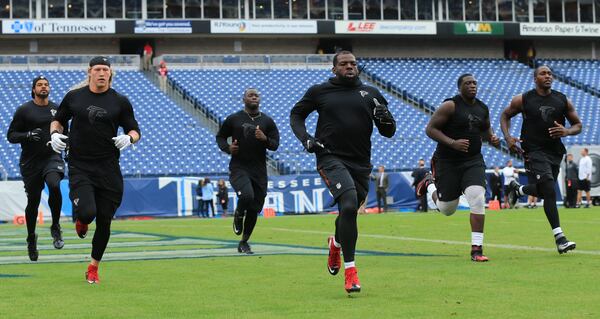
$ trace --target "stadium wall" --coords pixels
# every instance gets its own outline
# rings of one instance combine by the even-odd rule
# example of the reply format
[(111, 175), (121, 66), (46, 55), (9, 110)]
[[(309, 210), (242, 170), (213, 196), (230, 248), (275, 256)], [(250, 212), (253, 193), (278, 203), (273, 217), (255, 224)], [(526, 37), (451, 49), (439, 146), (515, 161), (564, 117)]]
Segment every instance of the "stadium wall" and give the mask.
[(96, 38), (50, 38), (28, 39), (0, 39), (0, 55), (13, 55), (36, 54), (75, 54), (104, 55), (112, 55), (119, 54), (119, 43), (118, 39), (98, 37)]
[[(160, 177), (158, 178), (132, 178), (124, 180), (124, 194), (122, 203), (116, 214), (116, 217), (150, 216), (155, 217), (178, 217), (193, 216), (197, 210), (197, 203), (195, 190), (199, 177)], [(329, 192), (318, 174), (302, 174), (304, 175), (269, 176), (268, 191), (264, 207), (272, 209), (279, 214), (323, 213), (333, 211), (337, 209)], [(413, 211), (416, 207), (417, 203), (412, 182), (411, 172), (389, 173), (390, 184), (387, 195), (390, 209), (397, 210)], [(0, 200), (3, 204), (0, 208), (0, 221), (11, 221), (17, 216), (23, 216), (27, 201), (22, 181), (5, 181), (0, 183)], [(71, 201), (67, 200), (69, 192), (67, 180), (62, 180), (61, 189), (64, 198), (61, 215), (66, 216), (72, 216), (72, 211)], [(48, 192), (46, 188), (42, 194), (42, 198), (39, 209), (46, 219), (51, 218), (48, 202)], [(375, 185), (371, 180), (366, 207), (371, 208), (377, 207)], [(233, 212), (237, 201), (236, 194), (228, 183), (229, 191), (229, 212)], [(463, 209), (469, 207), (466, 201), (462, 196), (460, 205)], [(521, 175), (521, 182), (526, 182), (526, 178)], [(220, 205), (215, 205), (220, 213)], [(429, 207), (435, 207), (431, 201)], [(219, 175), (212, 180), (219, 180)]]
[(354, 52), (361, 57), (393, 57), (438, 58), (504, 58), (504, 46), (502, 40), (492, 39), (425, 39), (395, 38), (385, 39), (385, 45), (381, 45), (383, 39), (379, 38), (359, 38), (352, 41)]
[[(505, 58), (505, 40), (498, 38), (472, 38), (390, 37), (350, 37), (343, 40), (345, 46), (351, 48), (360, 57), (464, 58)], [(296, 36), (258, 37), (202, 37), (195, 35), (190, 36), (160, 37), (147, 38), (154, 44), (155, 56), (167, 54), (316, 54), (320, 41), (318, 37)], [(0, 38), (0, 55), (47, 54), (95, 54), (112, 55), (121, 53), (122, 42), (132, 40), (115, 37), (95, 37), (88, 38), (72, 37), (51, 38), (47, 37), (33, 38)], [(600, 42), (587, 39), (577, 39), (561, 38), (559, 39), (532, 39), (531, 42), (536, 50), (538, 58), (556, 58), (595, 59), (599, 57)], [(140, 53), (145, 40), (137, 39)]]
[(537, 58), (558, 58), (562, 59), (566, 58), (571, 59), (597, 59), (600, 55), (600, 41), (577, 40), (562, 38), (560, 39), (541, 39), (533, 41), (537, 52)]

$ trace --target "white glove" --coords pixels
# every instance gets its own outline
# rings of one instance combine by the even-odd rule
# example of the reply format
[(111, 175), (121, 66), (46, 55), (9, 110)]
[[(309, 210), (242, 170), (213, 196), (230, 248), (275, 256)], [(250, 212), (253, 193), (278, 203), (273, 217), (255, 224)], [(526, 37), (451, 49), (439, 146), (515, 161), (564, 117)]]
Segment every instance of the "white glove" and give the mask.
[(131, 145), (132, 145), (130, 135), (123, 134), (116, 137), (111, 138), (114, 142), (115, 147), (116, 147), (121, 151), (122, 151)]
[(51, 141), (50, 143), (52, 148), (55, 152), (60, 154), (61, 152), (65, 150), (67, 145), (65, 141), (66, 139), (67, 141), (68, 137), (62, 134), (56, 132), (51, 135)]

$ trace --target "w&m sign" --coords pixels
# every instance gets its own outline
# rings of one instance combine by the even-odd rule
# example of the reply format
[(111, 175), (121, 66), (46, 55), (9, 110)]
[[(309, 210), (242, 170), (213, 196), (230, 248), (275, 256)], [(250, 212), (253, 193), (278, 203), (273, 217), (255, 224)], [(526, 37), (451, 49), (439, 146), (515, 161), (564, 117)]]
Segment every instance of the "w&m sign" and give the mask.
[(492, 23), (470, 22), (464, 23), (454, 23), (453, 30), (455, 35), (475, 34), (486, 35), (504, 35), (504, 25), (501, 23)]

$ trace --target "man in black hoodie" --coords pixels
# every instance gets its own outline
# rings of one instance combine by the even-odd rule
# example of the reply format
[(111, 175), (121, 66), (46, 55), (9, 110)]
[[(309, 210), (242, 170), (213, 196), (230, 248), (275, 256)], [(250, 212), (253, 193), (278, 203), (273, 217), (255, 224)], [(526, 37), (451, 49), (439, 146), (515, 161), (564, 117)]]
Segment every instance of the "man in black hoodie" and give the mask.
[[(357, 223), (357, 210), (365, 200), (368, 193), (369, 175), (372, 169), (370, 162), (371, 148), (371, 138), (374, 122), (382, 136), (393, 137), (397, 126), (387, 107), (387, 102), (377, 89), (363, 84), (360, 80), (355, 56), (350, 51), (341, 51), (334, 56), (332, 72), (336, 75), (326, 82), (310, 87), (302, 98), (292, 109), (290, 119), (292, 130), (308, 152), (316, 154), (318, 171), (328, 187), (338, 205), (339, 214), (336, 220), (335, 235), (328, 238), (329, 253), (328, 268), (330, 274), (337, 275), (341, 265), (340, 249), (343, 251), (345, 271), (345, 288), (347, 292), (360, 292), (360, 286), (354, 261), (356, 241), (358, 236)], [(311, 136), (306, 129), (305, 120), (314, 110), (319, 114), (315, 136)]]

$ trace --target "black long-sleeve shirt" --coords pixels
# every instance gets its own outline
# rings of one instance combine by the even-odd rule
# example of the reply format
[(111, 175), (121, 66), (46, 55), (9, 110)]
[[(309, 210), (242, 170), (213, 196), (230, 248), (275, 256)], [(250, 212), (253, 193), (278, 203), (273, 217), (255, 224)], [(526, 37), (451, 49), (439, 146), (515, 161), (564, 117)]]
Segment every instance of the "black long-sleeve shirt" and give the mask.
[(305, 141), (311, 137), (306, 128), (305, 121), (312, 111), (317, 111), (319, 115), (316, 129), (315, 138), (325, 146), (326, 151), (317, 151), (317, 157), (326, 154), (332, 154), (362, 165), (370, 165), (371, 151), (371, 138), (374, 122), (382, 136), (391, 137), (395, 134), (396, 127), (394, 119), (389, 123), (383, 123), (378, 119), (374, 118), (375, 98), (383, 105), (388, 103), (376, 88), (365, 85), (358, 79), (350, 84), (343, 83), (336, 78), (331, 78), (326, 82), (310, 87), (302, 98), (293, 108), (290, 115), (290, 124), (295, 135), (305, 146)]
[[(251, 171), (256, 170), (262, 174), (266, 174), (266, 150), (276, 151), (279, 145), (279, 132), (274, 120), (264, 113), (260, 112), (257, 116), (251, 116), (243, 110), (228, 116), (220, 128), (216, 136), (216, 141), (220, 149), (225, 153), (230, 154), (227, 138), (232, 137), (232, 142), (237, 141), (239, 148), (239, 152), (235, 155), (232, 154), (229, 166), (230, 169), (235, 168), (243, 168)], [(254, 137), (257, 125), (267, 138), (267, 141), (261, 141)]]
[(78, 160), (99, 160), (111, 158), (119, 159), (120, 153), (115, 146), (112, 138), (116, 136), (120, 125), (126, 134), (132, 130), (136, 131), (141, 135), (139, 126), (134, 116), (133, 108), (128, 99), (111, 88), (107, 91), (102, 93), (92, 93), (87, 86), (68, 92), (61, 103), (55, 118), (63, 127), (67, 127), (68, 121), (72, 119), (70, 128), (69, 141), (70, 148), (69, 157)]
[[(56, 104), (50, 101), (47, 106), (40, 106), (30, 101), (18, 107), (9, 126), (7, 134), (7, 138), (10, 143), (20, 143), (22, 150), (20, 160), (21, 166), (26, 167), (48, 158), (54, 153), (47, 144), (50, 140), (50, 124), (58, 108)], [(37, 128), (41, 129), (39, 141), (27, 141), (28, 132)]]

